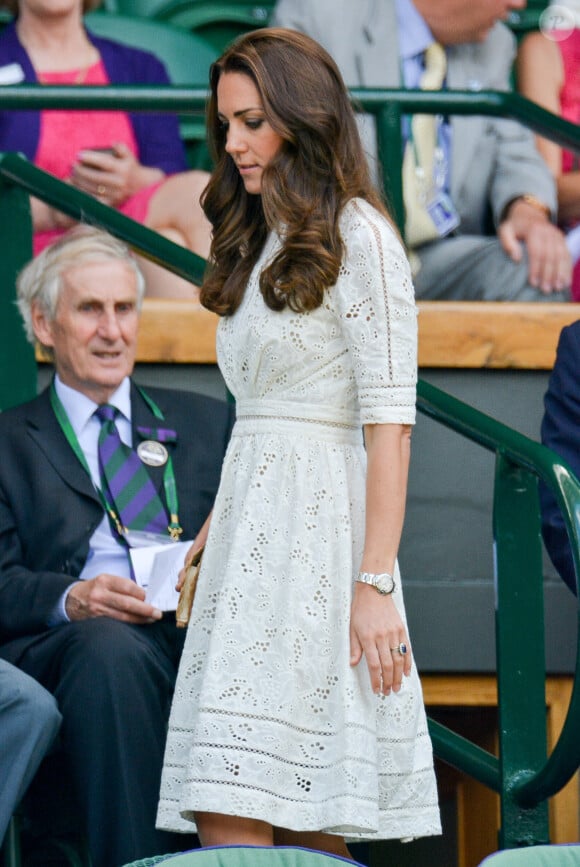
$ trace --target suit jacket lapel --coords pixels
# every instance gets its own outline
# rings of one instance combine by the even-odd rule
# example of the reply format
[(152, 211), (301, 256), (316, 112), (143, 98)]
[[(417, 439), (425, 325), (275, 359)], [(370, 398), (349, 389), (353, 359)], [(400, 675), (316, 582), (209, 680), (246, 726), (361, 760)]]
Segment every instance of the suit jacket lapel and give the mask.
[(63, 432), (51, 406), (48, 388), (30, 406), (29, 416), (27, 420), (28, 434), (66, 484), (81, 494), (95, 500), (100, 503), (98, 495), (89, 476), (72, 450)]

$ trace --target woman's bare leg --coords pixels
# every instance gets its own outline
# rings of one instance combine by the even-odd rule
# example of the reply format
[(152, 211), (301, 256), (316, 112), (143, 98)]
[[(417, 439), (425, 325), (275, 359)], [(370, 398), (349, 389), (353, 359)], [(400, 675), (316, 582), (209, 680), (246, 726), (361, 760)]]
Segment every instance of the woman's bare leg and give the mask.
[(215, 813), (203, 812), (195, 812), (195, 819), (199, 838), (203, 847), (224, 845), (273, 846), (273, 830), (271, 825), (263, 821)]
[[(152, 297), (174, 299), (181, 299), (199, 301), (199, 287), (192, 283), (174, 274), (163, 266), (158, 265), (143, 257), (138, 257), (140, 267), (144, 276), (146, 287), (146, 297)], [(187, 246), (184, 239), (175, 231), (165, 230), (158, 233), (181, 246)]]
[(211, 241), (211, 227), (201, 207), (200, 197), (210, 177), (206, 171), (193, 170), (184, 172), (168, 177), (152, 196), (146, 220), (147, 226), (165, 234), (165, 230), (175, 231), (185, 240), (183, 245), (204, 258), (208, 258)]
[(341, 836), (329, 834), (321, 832), (298, 832), (280, 828), (274, 828), (274, 841), (275, 845), (293, 846), (300, 846), (327, 853), (340, 856), (350, 860), (354, 860), (349, 852), (345, 842)]

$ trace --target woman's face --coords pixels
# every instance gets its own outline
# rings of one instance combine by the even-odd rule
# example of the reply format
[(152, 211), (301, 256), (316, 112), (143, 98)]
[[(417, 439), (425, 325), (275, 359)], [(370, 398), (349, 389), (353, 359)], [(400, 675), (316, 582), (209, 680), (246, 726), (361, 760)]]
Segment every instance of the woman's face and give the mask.
[(252, 79), (246, 74), (234, 72), (221, 74), (217, 88), (217, 105), (219, 118), (225, 130), (226, 141), (225, 148), (238, 168), (247, 192), (258, 195), (261, 191), (261, 182), (263, 170), (280, 149), (283, 141), (282, 137), (273, 130), (266, 118), (259, 93)]
[(19, 8), (20, 14), (28, 13), (35, 18), (49, 20), (65, 16), (82, 11), (82, 0), (19, 0)]

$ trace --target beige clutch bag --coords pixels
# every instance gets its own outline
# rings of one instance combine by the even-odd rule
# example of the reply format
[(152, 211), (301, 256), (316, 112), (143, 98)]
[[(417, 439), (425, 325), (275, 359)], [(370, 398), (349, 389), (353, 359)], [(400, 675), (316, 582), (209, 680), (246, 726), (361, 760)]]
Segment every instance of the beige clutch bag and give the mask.
[(199, 574), (204, 546), (195, 553), (190, 564), (187, 568), (184, 581), (180, 593), (176, 610), (176, 623), (177, 627), (183, 628), (187, 626), (189, 622)]

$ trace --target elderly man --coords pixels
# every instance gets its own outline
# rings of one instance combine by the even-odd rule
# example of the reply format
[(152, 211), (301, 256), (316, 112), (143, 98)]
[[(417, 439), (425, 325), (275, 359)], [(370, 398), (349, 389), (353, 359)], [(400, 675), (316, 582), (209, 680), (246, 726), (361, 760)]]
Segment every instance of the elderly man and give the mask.
[(178, 848), (180, 844), (154, 827), (167, 720), (184, 633), (175, 626), (175, 614), (148, 600), (135, 558), (153, 541), (170, 550), (173, 538), (194, 540), (211, 509), (232, 424), (229, 404), (186, 392), (139, 388), (131, 379), (135, 357), (143, 279), (129, 251), (112, 237), (95, 229), (79, 228), (34, 259), (18, 278), (18, 303), (29, 335), (53, 354), (56, 375), (50, 387), (33, 401), (0, 414), (0, 650), (0, 655), (34, 677), (56, 697), (62, 717), (61, 739), (64, 758), (88, 838), (93, 867), (110, 867)]
[[(556, 207), (555, 185), (536, 149), (531, 134), (515, 122), (490, 117), (454, 116), (435, 118), (435, 150), (425, 143), (425, 128), (406, 123), (403, 129), (406, 145), (403, 173), (407, 211), (407, 242), (412, 246), (417, 270), (415, 281), (417, 296), (422, 299), (550, 301), (568, 300), (572, 266), (563, 235), (552, 223)], [(476, 90), (508, 90), (515, 45), (512, 35), (499, 20), (526, 6), (526, 0), (357, 0), (278, 0), (271, 23), (305, 32), (319, 41), (334, 56), (349, 87), (419, 87)], [(441, 59), (430, 69), (430, 84), (422, 79), (429, 57)]]

